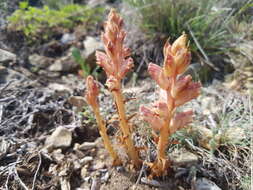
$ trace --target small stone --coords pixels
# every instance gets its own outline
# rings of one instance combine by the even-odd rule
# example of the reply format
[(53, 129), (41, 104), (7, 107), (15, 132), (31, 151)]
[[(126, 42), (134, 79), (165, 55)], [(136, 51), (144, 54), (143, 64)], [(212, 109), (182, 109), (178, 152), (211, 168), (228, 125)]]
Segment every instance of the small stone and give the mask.
[(88, 150), (96, 147), (96, 143), (94, 142), (85, 142), (81, 144), (78, 149), (81, 150)]
[(62, 37), (60, 41), (62, 42), (60, 43), (67, 44), (74, 42), (76, 40), (76, 36), (74, 34), (66, 33), (62, 36)]
[(87, 104), (84, 97), (80, 96), (71, 96), (68, 100), (69, 103), (74, 106), (77, 107), (77, 112), (78, 112), (82, 111), (84, 106), (87, 105)]
[(90, 176), (86, 177), (84, 179), (85, 182), (89, 182), (91, 178)]
[(103, 46), (102, 42), (93, 37), (89, 36), (88, 35), (83, 43), (84, 47), (85, 47), (84, 58), (86, 59), (93, 55), (94, 54), (96, 50), (102, 50), (104, 49)]
[(79, 145), (79, 143), (75, 143), (74, 146), (73, 150), (76, 150), (74, 151), (79, 150), (80, 143)]
[(101, 176), (101, 181), (102, 183), (106, 183), (108, 181), (109, 177), (110, 177), (109, 172), (106, 172), (104, 176), (102, 178)]
[(30, 64), (39, 68), (44, 69), (51, 65), (53, 63), (54, 59), (52, 58), (47, 57), (36, 54), (31, 54), (33, 55), (30, 55), (28, 59), (29, 59)]
[(0, 49), (0, 63), (2, 63), (15, 62), (16, 60), (16, 55), (12, 53), (2, 49)]
[(97, 170), (105, 168), (106, 165), (105, 164), (103, 161), (98, 160), (93, 166), (93, 168), (92, 166), (93, 170)]
[(221, 188), (220, 188), (213, 182), (205, 178), (200, 178), (200, 180), (199, 178), (193, 186), (193, 189), (198, 190), (221, 190)]
[(97, 178), (95, 177), (92, 181), (91, 190), (99, 190), (101, 185), (99, 178)]
[(74, 166), (74, 170), (79, 170), (81, 167), (82, 166), (79, 160), (75, 160), (73, 163)]
[(174, 164), (179, 165), (193, 164), (198, 162), (198, 158), (197, 155), (194, 154), (184, 149), (178, 149), (180, 150), (175, 150), (175, 151), (171, 153), (171, 158)]
[(81, 164), (84, 165), (92, 161), (93, 161), (93, 157), (89, 156), (87, 156), (82, 159), (80, 161)]
[(62, 151), (61, 149), (57, 149), (52, 152), (52, 156), (57, 162), (61, 162), (64, 158), (64, 154), (63, 156)]
[(65, 85), (57, 83), (50, 83), (48, 87), (56, 92), (70, 92), (71, 94), (72, 90), (73, 89), (71, 89)]
[(120, 166), (117, 166), (116, 168), (117, 172), (122, 173), (125, 171), (124, 167)]
[(54, 72), (70, 72), (74, 70), (79, 66), (78, 63), (76, 63), (73, 59), (71, 55), (67, 55), (67, 56), (57, 59), (53, 64), (48, 67), (48, 70)]
[(88, 169), (86, 167), (82, 167), (81, 172), (81, 176), (84, 180), (85, 179), (88, 173)]
[(96, 63), (96, 55), (95, 57), (96, 50), (103, 50), (104, 48), (104, 47), (101, 41), (96, 39), (96, 38), (89, 36), (87, 36), (83, 43), (83, 45), (85, 49), (82, 54), (82, 56), (85, 60), (85, 64), (86, 62), (92, 70), (93, 69), (96, 67), (95, 61)]
[(45, 144), (48, 146), (53, 146), (55, 148), (65, 148), (70, 146), (72, 141), (72, 133), (67, 129), (61, 126), (57, 128), (56, 129), (46, 140)]

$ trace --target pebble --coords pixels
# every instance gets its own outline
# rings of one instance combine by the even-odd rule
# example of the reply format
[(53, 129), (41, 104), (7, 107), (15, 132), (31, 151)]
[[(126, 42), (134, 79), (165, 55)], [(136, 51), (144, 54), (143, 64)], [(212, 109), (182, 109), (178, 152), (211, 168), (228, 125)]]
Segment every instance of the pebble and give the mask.
[(81, 164), (84, 165), (92, 161), (93, 161), (93, 157), (91, 156), (87, 156), (82, 159), (80, 161)]
[(96, 147), (96, 143), (94, 142), (85, 142), (81, 144), (78, 148), (80, 150), (88, 150)]
[(102, 178), (101, 176), (101, 181), (102, 183), (106, 183), (108, 181), (109, 177), (110, 177), (109, 172), (106, 172), (104, 176)]

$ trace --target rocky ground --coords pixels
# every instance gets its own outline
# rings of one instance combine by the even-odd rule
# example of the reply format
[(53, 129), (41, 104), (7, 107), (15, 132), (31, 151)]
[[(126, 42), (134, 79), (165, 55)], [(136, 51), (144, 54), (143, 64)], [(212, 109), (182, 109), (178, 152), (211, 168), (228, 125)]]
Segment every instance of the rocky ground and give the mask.
[[(98, 31), (86, 32), (77, 27), (73, 33), (64, 33), (60, 39), (47, 42), (38, 46), (29, 47), (18, 34), (8, 33), (3, 24), (0, 34), (0, 157), (0, 189), (61, 189), (65, 190), (74, 189), (78, 190), (119, 189), (135, 189), (208, 190), (248, 190), (250, 178), (250, 142), (252, 122), (252, 101), (249, 95), (251, 81), (247, 77), (252, 74), (252, 66), (247, 66), (245, 70), (239, 70), (240, 73), (247, 72), (239, 77), (233, 76), (229, 82), (215, 80), (211, 84), (204, 84), (201, 96), (182, 109), (192, 108), (195, 113), (194, 123), (172, 137), (178, 143), (172, 144), (168, 152), (173, 164), (168, 176), (152, 180), (147, 178), (149, 171), (145, 165), (138, 171), (133, 170), (128, 164), (124, 151), (117, 140), (114, 140), (114, 145), (125, 160), (124, 166), (112, 167), (110, 158), (105, 150), (97, 129), (95, 119), (83, 96), (85, 91), (84, 79), (78, 73), (79, 65), (75, 63), (71, 55), (71, 47), (74, 45), (82, 49), (82, 55), (94, 69), (94, 51), (103, 48), (99, 38), (100, 26), (97, 27)], [(127, 104), (128, 114), (136, 113), (140, 104), (147, 104), (156, 99), (156, 86), (141, 66), (135, 68), (135, 72), (139, 77), (131, 76), (124, 82), (125, 86), (124, 94), (127, 99), (131, 99)], [(106, 118), (108, 131), (113, 140), (117, 137), (118, 126), (116, 110), (109, 92), (101, 84), (101, 93), (100, 98), (102, 115)], [(149, 161), (155, 157), (155, 148), (151, 140), (148, 128), (137, 116), (133, 121), (135, 128), (135, 141), (138, 146), (146, 145), (151, 149), (147, 154), (142, 154), (143, 160)], [(250, 41), (239, 51), (247, 52)], [(105, 79), (103, 73), (99, 73), (99, 79), (102, 83)], [(199, 71), (192, 68), (191, 73)], [(236, 57), (232, 60), (241, 59)]]

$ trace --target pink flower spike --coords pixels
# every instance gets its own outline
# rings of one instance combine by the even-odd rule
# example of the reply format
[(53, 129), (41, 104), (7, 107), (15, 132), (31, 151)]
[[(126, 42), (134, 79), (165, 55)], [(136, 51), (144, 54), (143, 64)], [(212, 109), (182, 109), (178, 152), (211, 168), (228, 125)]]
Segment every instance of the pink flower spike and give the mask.
[(184, 127), (188, 124), (192, 122), (192, 118), (193, 112), (192, 110), (184, 112), (183, 112), (176, 114), (172, 120), (170, 126), (171, 126), (170, 130), (170, 134), (172, 134), (176, 132), (178, 130)]
[(86, 78), (86, 86), (87, 88), (85, 96), (87, 103), (92, 106), (96, 106), (97, 104), (97, 97), (99, 94), (99, 85), (95, 82), (94, 78), (90, 75)]
[(141, 106), (140, 108), (140, 112), (144, 120), (150, 124), (153, 130), (158, 132), (165, 124), (165, 122), (153, 111), (151, 109), (144, 106)]
[(150, 63), (148, 67), (148, 71), (151, 76), (157, 83), (161, 88), (167, 90), (170, 86), (170, 80), (165, 76), (161, 67), (155, 64), (151, 63)]

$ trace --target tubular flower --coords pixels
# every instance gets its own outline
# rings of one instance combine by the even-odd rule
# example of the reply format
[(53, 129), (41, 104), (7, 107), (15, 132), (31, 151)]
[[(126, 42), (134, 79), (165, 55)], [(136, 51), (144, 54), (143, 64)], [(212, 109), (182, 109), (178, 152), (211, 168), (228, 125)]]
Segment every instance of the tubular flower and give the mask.
[(136, 148), (131, 138), (131, 132), (125, 112), (124, 99), (121, 88), (121, 81), (134, 65), (133, 64), (133, 59), (130, 57), (131, 53), (130, 49), (124, 46), (124, 41), (126, 34), (123, 28), (123, 22), (122, 18), (118, 15), (114, 9), (112, 9), (109, 14), (108, 19), (104, 25), (104, 31), (101, 36), (105, 49), (105, 53), (98, 51), (96, 52), (97, 64), (103, 68), (107, 75), (106, 85), (113, 95), (117, 106), (117, 110), (119, 115), (119, 119), (120, 127), (122, 135), (123, 143), (132, 162), (137, 169), (141, 162)]
[(161, 88), (166, 90), (167, 89), (170, 87), (170, 82), (169, 78), (166, 77), (161, 67), (155, 64), (151, 63), (150, 63), (148, 67), (148, 71), (150, 75), (157, 83), (160, 87)]
[(154, 163), (149, 163), (151, 171), (151, 177), (165, 175), (170, 164), (170, 161), (166, 157), (166, 149), (169, 143), (169, 137), (178, 130), (184, 127), (192, 121), (193, 112), (191, 111), (176, 113), (176, 108), (197, 97), (200, 93), (200, 83), (196, 82), (192, 82), (192, 77), (188, 75), (186, 76), (178, 76), (186, 70), (190, 62), (190, 53), (187, 46), (187, 39), (186, 34), (182, 34), (172, 45), (167, 41), (163, 49), (164, 57), (164, 63), (163, 68), (150, 62), (148, 69), (149, 73), (159, 86), (161, 88), (158, 102), (154, 103), (152, 108), (141, 107), (140, 111), (143, 116), (144, 120), (148, 122), (155, 131), (159, 133), (157, 148), (157, 158)]

